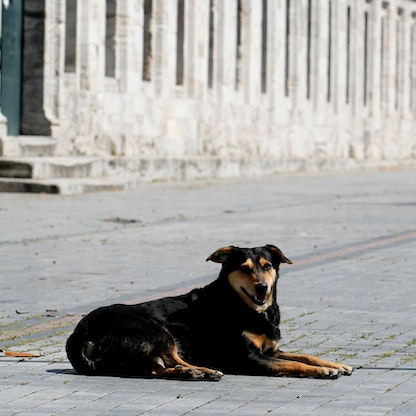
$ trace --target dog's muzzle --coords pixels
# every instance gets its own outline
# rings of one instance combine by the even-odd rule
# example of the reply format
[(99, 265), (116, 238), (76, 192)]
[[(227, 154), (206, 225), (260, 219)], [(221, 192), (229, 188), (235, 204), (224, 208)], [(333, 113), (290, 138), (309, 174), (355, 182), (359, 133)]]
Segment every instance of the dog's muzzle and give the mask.
[(260, 300), (261, 299), (265, 299), (268, 289), (268, 288), (267, 284), (263, 283), (260, 283), (255, 286), (256, 298)]
[(266, 302), (266, 297), (268, 289), (268, 288), (267, 284), (256, 284), (255, 289), (256, 295), (254, 296), (250, 295), (247, 291), (247, 290), (242, 287), (241, 288), (242, 292), (249, 298), (251, 302), (258, 306), (263, 306)]

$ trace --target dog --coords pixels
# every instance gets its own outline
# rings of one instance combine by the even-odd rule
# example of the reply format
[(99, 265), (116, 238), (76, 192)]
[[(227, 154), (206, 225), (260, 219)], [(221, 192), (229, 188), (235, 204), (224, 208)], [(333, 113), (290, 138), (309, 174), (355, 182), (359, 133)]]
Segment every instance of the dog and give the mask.
[(232, 246), (222, 247), (206, 259), (222, 265), (218, 278), (203, 288), (195, 289), (184, 295), (164, 298), (134, 305), (117, 304), (96, 309), (81, 319), (66, 344), (67, 355), (75, 371), (80, 374), (137, 377), (171, 378), (189, 380), (220, 380), (224, 373), (249, 375), (327, 378), (333, 379), (343, 375), (350, 375), (354, 369), (350, 366), (326, 361), (311, 355), (282, 352), (279, 348), (280, 332), (279, 328), (280, 316), (279, 307), (276, 301), (276, 289), (280, 263), (293, 264), (278, 247), (269, 244), (261, 247), (243, 248)]

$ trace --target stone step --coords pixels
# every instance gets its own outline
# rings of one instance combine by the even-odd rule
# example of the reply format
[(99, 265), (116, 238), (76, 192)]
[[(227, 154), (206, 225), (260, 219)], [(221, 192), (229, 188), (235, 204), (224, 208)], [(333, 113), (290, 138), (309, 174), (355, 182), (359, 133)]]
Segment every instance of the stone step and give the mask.
[(9, 178), (32, 178), (33, 169), (30, 163), (23, 162), (12, 160), (0, 158), (0, 177)]
[(115, 191), (119, 191), (137, 188), (141, 181), (137, 178), (115, 178), (62, 178), (42, 180), (30, 179), (4, 178), (0, 178), (0, 192), (10, 192), (59, 194), (68, 195), (87, 193), (92, 192)]
[[(144, 180), (181, 180), (220, 177), (233, 177), (242, 174), (258, 174), (256, 165), (249, 167), (240, 159), (198, 158), (145, 158), (123, 157), (81, 157), (32, 157), (0, 158), (0, 177), (30, 178), (40, 180), (54, 178), (90, 178), (117, 177), (138, 177)], [(274, 163), (258, 160), (264, 165), (270, 164), (270, 168), (274, 169)]]
[(56, 148), (57, 140), (48, 136), (10, 136), (8, 137), (2, 138), (2, 154), (11, 157), (37, 157), (54, 156)]
[(20, 157), (12, 158), (0, 158), (0, 177), (30, 178), (37, 179), (60, 178), (91, 178), (107, 176), (111, 175), (113, 170), (109, 159), (84, 157)]
[(20, 192), (79, 193), (98, 190), (131, 188), (143, 181), (175, 181), (246, 176), (254, 176), (266, 173), (276, 173), (276, 165), (283, 171), (293, 171), (294, 167), (284, 161), (272, 159), (256, 159), (248, 162), (242, 158), (233, 158), (225, 159), (213, 157), (168, 158), (109, 157), (58, 157), (30, 157), (0, 158), (0, 179), (4, 177), (0, 191)]

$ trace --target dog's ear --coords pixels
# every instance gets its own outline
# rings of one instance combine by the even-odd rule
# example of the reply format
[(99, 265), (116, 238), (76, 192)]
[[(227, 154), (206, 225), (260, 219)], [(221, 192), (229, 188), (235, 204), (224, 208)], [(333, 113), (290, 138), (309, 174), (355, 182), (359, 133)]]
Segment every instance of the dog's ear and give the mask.
[(293, 262), (286, 257), (280, 249), (273, 245), (267, 244), (269, 245), (264, 246), (264, 247), (272, 256), (273, 260), (277, 263), (282, 263), (293, 264)]
[(228, 247), (224, 247), (217, 250), (206, 259), (206, 261), (212, 261), (218, 263), (225, 263), (228, 259), (230, 254), (234, 247), (232, 246), (226, 246)]

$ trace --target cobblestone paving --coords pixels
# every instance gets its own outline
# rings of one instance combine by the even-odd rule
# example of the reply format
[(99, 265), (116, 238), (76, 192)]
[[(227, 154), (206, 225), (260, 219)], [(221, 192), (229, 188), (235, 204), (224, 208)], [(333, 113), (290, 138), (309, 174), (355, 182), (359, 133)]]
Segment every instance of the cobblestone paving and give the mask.
[[(413, 415), (416, 407), (416, 193), (415, 168), (395, 171), (303, 175), (299, 174), (246, 179), (176, 184), (147, 184), (135, 191), (76, 196), (0, 194), (0, 349), (40, 353), (38, 358), (0, 357), (0, 407), (2, 416), (67, 415), (283, 415)], [(295, 265), (282, 267), (277, 296), (282, 312), (282, 349), (307, 352), (355, 366), (353, 376), (332, 380), (234, 376), (226, 375), (221, 382), (191, 382), (105, 377), (85, 377), (74, 374), (64, 352), (65, 340), (82, 314), (97, 306), (120, 301), (137, 301), (180, 292), (213, 280), (218, 272), (218, 266), (204, 261), (217, 248), (226, 245), (257, 246), (266, 243), (277, 244)]]

